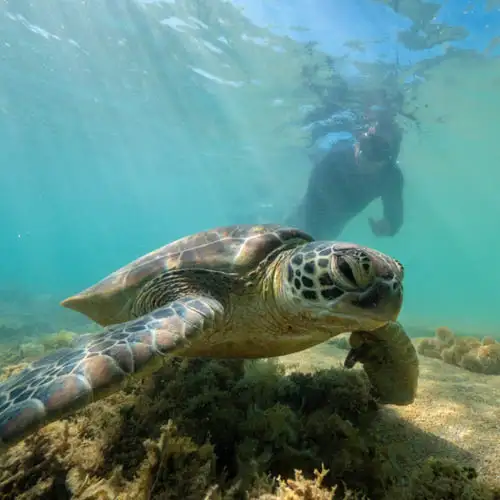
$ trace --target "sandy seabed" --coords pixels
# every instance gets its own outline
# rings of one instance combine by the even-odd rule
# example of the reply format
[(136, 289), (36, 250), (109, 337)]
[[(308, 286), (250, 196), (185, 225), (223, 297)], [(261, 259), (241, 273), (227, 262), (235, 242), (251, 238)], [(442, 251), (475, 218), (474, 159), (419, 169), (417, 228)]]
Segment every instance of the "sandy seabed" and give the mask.
[[(406, 456), (409, 468), (430, 456), (455, 459), (462, 464), (474, 467), (484, 479), (500, 484), (500, 376), (477, 374), (446, 363), (440, 360), (419, 356), (420, 362), (419, 388), (416, 400), (412, 405), (404, 407), (389, 406), (381, 408), (378, 418), (373, 422), (374, 430), (385, 442), (401, 442), (409, 452)], [(283, 358), (284, 363), (294, 363), (302, 370), (318, 369), (330, 367), (332, 362), (336, 362), (340, 366), (345, 356), (345, 351), (326, 345), (309, 350), (307, 354), (299, 353)], [(401, 422), (395, 424), (394, 413), (401, 417)], [(404, 422), (411, 423), (411, 427), (405, 426)]]

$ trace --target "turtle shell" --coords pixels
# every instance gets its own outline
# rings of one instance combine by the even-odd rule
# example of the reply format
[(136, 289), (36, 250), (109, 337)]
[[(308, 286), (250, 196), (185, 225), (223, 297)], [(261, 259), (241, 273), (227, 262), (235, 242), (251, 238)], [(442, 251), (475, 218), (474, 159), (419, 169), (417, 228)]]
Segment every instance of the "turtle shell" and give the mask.
[(82, 313), (102, 326), (130, 321), (130, 306), (139, 291), (147, 282), (168, 271), (179, 270), (202, 269), (228, 273), (242, 276), (254, 269), (272, 252), (286, 243), (291, 244), (299, 244), (314, 240), (311, 236), (297, 229), (274, 224), (238, 225), (221, 227), (182, 238), (143, 256), (124, 266), (89, 288), (60, 302), (62, 306)]

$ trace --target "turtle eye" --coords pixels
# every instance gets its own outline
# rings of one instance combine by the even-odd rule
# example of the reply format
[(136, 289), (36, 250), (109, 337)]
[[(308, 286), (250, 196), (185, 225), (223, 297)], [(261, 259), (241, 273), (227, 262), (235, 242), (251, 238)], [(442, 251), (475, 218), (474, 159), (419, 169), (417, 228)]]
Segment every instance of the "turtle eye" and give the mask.
[(334, 278), (337, 280), (338, 284), (342, 289), (347, 290), (353, 290), (358, 288), (356, 281), (354, 272), (348, 259), (347, 259), (342, 255), (337, 255), (334, 261), (333, 269), (332, 269)]
[(347, 261), (344, 257), (340, 256), (337, 260), (337, 265), (339, 270), (349, 282), (355, 284), (356, 282), (353, 271), (352, 271), (351, 267)]
[(337, 255), (335, 259), (333, 271), (334, 276), (344, 290), (348, 290), (353, 291), (367, 288), (373, 284), (375, 276), (375, 269), (371, 258), (365, 251), (358, 249), (351, 249), (351, 251)]

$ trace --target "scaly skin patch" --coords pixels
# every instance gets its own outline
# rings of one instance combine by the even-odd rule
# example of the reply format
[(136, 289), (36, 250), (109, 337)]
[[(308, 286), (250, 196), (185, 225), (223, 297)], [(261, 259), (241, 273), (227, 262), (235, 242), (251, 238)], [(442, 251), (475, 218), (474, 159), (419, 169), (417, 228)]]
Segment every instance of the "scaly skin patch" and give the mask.
[(199, 337), (200, 333), (207, 334), (220, 328), (223, 317), (223, 308), (219, 302), (210, 298), (198, 296), (183, 298), (138, 319), (107, 329), (96, 335), (85, 335), (79, 341), (79, 347), (60, 349), (33, 363), (21, 372), (0, 385), (0, 447), (13, 444), (42, 426), (74, 411), (117, 390), (126, 376), (148, 372), (158, 366), (162, 356), (187, 347)]

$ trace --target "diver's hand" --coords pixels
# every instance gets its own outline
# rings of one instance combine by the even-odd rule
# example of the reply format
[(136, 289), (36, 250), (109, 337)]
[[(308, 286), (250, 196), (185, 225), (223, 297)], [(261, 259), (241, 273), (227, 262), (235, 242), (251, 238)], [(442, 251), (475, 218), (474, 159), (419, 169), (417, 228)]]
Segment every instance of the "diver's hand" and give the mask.
[(390, 223), (386, 219), (376, 220), (370, 217), (368, 220), (372, 231), (374, 235), (379, 236), (392, 236), (392, 229)]

